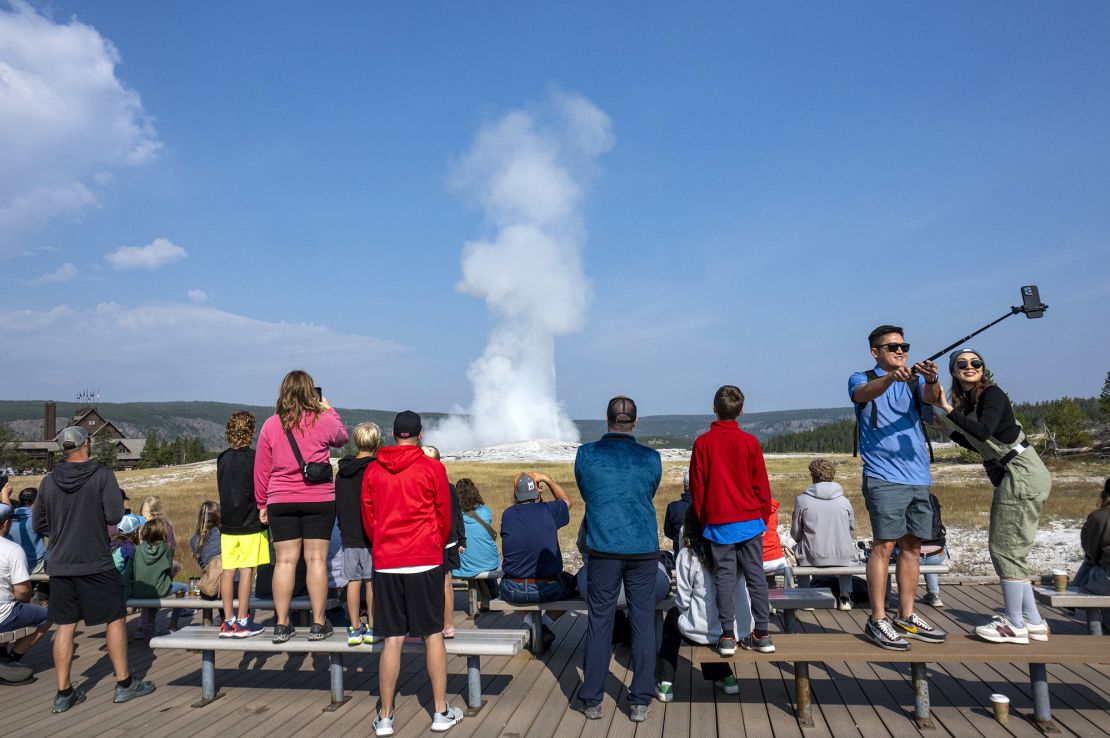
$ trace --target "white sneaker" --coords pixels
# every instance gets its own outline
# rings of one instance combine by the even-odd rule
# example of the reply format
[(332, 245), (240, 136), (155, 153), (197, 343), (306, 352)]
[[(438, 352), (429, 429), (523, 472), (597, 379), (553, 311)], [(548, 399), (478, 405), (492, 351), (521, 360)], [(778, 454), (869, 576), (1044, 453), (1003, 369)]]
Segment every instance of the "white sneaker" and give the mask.
[(848, 611), (852, 610), (852, 604), (850, 598), (847, 596), (841, 596), (838, 601), (838, 609), (842, 611)]
[(1029, 632), (1025, 627), (1017, 628), (1005, 616), (996, 615), (989, 624), (976, 627), (975, 631), (976, 635), (990, 642), (997, 643), (1029, 644)]
[(1028, 632), (1028, 637), (1030, 640), (1045, 641), (1049, 640), (1050, 630), (1048, 622), (1042, 620), (1041, 624), (1036, 625), (1026, 622), (1025, 628)]
[(455, 725), (461, 722), (463, 718), (463, 711), (459, 708), (453, 708), (448, 705), (444, 713), (435, 713), (431, 729), (434, 732), (443, 732), (449, 730)]
[(384, 717), (379, 713), (373, 722), (373, 726), (376, 736), (390, 736), (394, 734), (393, 717)]

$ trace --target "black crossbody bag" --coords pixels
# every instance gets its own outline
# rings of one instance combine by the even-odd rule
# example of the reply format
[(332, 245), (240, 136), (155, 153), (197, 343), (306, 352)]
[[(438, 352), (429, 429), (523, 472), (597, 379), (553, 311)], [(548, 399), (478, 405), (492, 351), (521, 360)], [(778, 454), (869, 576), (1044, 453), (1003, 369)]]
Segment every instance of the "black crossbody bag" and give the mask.
[(290, 445), (299, 465), (304, 481), (311, 484), (327, 482), (331, 481), (333, 472), (330, 462), (316, 462), (306, 463), (301, 453), (291, 430), (287, 428), (285, 432)]

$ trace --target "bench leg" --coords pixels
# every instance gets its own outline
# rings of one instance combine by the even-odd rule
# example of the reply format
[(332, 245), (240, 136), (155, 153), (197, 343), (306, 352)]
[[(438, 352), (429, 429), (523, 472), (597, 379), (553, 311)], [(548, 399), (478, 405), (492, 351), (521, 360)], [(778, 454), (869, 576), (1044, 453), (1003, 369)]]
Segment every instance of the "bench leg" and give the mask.
[(542, 625), (544, 610), (539, 610), (534, 613), (531, 628), (532, 652), (534, 656), (539, 657), (543, 655), (544, 651)]
[(201, 609), (202, 625), (207, 626), (213, 626), (213, 610), (208, 608)]
[(790, 608), (783, 610), (783, 615), (784, 631), (787, 633), (791, 633), (795, 632), (796, 624), (796, 617), (794, 609)]
[(202, 699), (190, 706), (194, 708), (199, 708), (207, 705), (223, 696), (217, 689), (215, 681), (215, 668), (214, 664), (215, 654), (212, 650), (201, 651), (202, 662), (201, 665), (201, 677)]
[(485, 703), (482, 699), (481, 688), (480, 655), (467, 655), (467, 708), (463, 714), (467, 716), (474, 716), (484, 707)]
[(475, 580), (468, 581), (467, 589), (469, 604), (469, 612), (468, 613), (472, 619), (475, 618), (479, 611), (479, 603), (480, 601), (478, 588)]
[(911, 663), (911, 675), (914, 692), (914, 719), (918, 729), (934, 729), (935, 726), (931, 718), (929, 688), (926, 663)]
[(1047, 677), (1046, 665), (1042, 663), (1030, 663), (1029, 668), (1034, 708), (1034, 722), (1041, 731), (1047, 733), (1058, 733), (1059, 729), (1052, 719)]
[(1102, 613), (1102, 608), (1086, 608), (1086, 617), (1090, 635), (1101, 636), (1103, 632)]
[(329, 653), (330, 669), (330, 678), (331, 700), (330, 704), (323, 708), (323, 712), (333, 712), (351, 699), (344, 695), (344, 672), (343, 655), (339, 653)]
[(310, 627), (310, 611), (303, 610), (299, 612), (299, 624), (303, 627)]
[(796, 705), (796, 717), (802, 727), (814, 727), (814, 722), (812, 716), (811, 695), (809, 671), (809, 663), (802, 661), (794, 663), (795, 677)]

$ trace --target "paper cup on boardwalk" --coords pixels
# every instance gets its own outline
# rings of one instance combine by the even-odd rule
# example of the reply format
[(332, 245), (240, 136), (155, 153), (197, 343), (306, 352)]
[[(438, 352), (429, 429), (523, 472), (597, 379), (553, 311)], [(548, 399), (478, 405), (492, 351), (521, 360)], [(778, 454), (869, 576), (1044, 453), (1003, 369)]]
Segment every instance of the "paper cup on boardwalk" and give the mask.
[(1068, 575), (1066, 570), (1060, 569), (1053, 569), (1052, 574), (1055, 591), (1060, 592), (1064, 592), (1067, 590), (1068, 580)]
[(1005, 724), (1008, 718), (1009, 698), (1004, 695), (995, 693), (990, 696), (994, 718), (1001, 724)]

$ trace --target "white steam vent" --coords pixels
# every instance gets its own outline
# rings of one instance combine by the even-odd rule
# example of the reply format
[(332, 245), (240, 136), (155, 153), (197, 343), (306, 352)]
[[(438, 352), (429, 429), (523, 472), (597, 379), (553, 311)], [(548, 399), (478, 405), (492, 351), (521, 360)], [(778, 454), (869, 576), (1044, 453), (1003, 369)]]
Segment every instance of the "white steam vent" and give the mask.
[(610, 118), (590, 101), (578, 95), (554, 92), (538, 105), (511, 112), (480, 128), (472, 146), (451, 169), (450, 186), (462, 197), (481, 206), (494, 233), (489, 239), (467, 242), (463, 248), (460, 291), (484, 299), (496, 320), (483, 355), (471, 365), (468, 375), (474, 389), (471, 407), (459, 410), (466, 418), (452, 418), (428, 431), (429, 440), (444, 450), (471, 449), (509, 441), (542, 439), (577, 442), (579, 434), (556, 396), (554, 338), (581, 329), (591, 297), (590, 285), (582, 269), (580, 254), (586, 234), (578, 211), (586, 188), (596, 171), (596, 159), (613, 145)]

